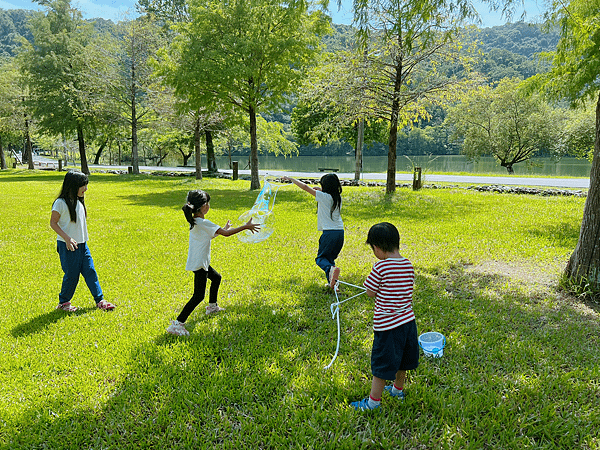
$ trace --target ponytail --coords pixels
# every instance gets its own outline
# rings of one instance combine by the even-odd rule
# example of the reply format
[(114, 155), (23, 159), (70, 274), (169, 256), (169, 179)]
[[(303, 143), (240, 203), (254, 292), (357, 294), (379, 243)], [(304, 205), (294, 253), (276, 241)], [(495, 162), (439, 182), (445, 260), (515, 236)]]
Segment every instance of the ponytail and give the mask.
[(184, 213), (186, 220), (190, 225), (190, 231), (195, 225), (195, 219), (194, 215), (199, 211), (201, 207), (210, 202), (210, 195), (204, 191), (200, 190), (194, 190), (188, 192), (186, 205), (185, 203), (182, 208)]

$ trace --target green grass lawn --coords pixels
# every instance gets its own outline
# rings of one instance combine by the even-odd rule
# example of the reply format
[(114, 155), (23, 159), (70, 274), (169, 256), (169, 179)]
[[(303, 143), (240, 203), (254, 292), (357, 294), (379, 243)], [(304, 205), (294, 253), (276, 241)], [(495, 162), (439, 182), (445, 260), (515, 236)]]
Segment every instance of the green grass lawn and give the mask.
[[(207, 448), (258, 449), (300, 448), (309, 449), (403, 448), (410, 449), (596, 449), (600, 447), (600, 329), (597, 310), (556, 290), (553, 286), (576, 243), (585, 199), (483, 193), (460, 189), (400, 191), (388, 198), (381, 188), (345, 187), (343, 192), (346, 241), (338, 262), (345, 282), (361, 285), (375, 260), (365, 241), (369, 226), (380, 221), (394, 222), (401, 232), (401, 253), (413, 261), (417, 273), (414, 305), (419, 332), (439, 331), (448, 338), (442, 359), (421, 357), (419, 369), (409, 373), (404, 404), (384, 396), (380, 413), (357, 413), (347, 405), (369, 393), (372, 301), (364, 295), (343, 304), (341, 311), (342, 337), (340, 353), (332, 368), (324, 371), (336, 348), (337, 329), (329, 308), (334, 298), (314, 261), (318, 238), (315, 203), (309, 195), (289, 185), (280, 189), (275, 206), (275, 233), (262, 244), (242, 244), (235, 236), (213, 240), (212, 266), (223, 275), (219, 303), (227, 311), (207, 318), (203, 303), (188, 320), (189, 338), (177, 338), (164, 332), (191, 295), (193, 276), (184, 270), (187, 253), (188, 227), (180, 208), (189, 189), (203, 188), (213, 197), (207, 218), (222, 225), (249, 209), (257, 196), (246, 181), (92, 174), (86, 198), (90, 246), (106, 299), (118, 305), (112, 313), (97, 310), (82, 279), (72, 303), (82, 309), (72, 315), (55, 310), (62, 276), (53, 233), (49, 226), (51, 204), (58, 193), (64, 174), (13, 170), (0, 172), (0, 318), (0, 449), (190, 449)], [(349, 288), (343, 288), (341, 298), (355, 293)]]

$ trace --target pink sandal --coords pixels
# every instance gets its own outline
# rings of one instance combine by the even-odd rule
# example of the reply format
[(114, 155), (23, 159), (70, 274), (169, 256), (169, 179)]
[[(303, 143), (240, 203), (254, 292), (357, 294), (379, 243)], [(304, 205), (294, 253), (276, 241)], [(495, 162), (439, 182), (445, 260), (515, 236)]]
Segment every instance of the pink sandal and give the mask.
[(73, 312), (77, 310), (78, 308), (74, 306), (72, 306), (70, 302), (65, 302), (63, 303), (59, 303), (59, 305), (55, 308), (68, 312)]
[(105, 300), (101, 300), (101, 301), (97, 303), (97, 307), (102, 310), (107, 311), (109, 311), (115, 309), (115, 305)]

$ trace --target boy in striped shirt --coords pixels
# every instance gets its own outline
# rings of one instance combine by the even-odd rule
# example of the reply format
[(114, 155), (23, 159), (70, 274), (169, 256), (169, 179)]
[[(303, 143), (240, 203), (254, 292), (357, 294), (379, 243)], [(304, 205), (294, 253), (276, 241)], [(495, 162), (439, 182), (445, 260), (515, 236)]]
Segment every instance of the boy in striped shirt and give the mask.
[[(404, 399), (403, 390), (407, 371), (418, 368), (419, 353), (417, 329), (412, 306), (412, 298), (414, 283), (414, 270), (410, 261), (399, 254), (399, 232), (392, 223), (383, 222), (372, 226), (369, 231), (366, 243), (370, 245), (374, 254), (379, 260), (374, 264), (371, 272), (364, 283), (368, 296), (375, 299), (373, 326), (374, 336), (371, 359), (371, 366), (373, 377), (369, 398), (350, 403), (356, 410), (370, 410), (379, 408), (383, 391), (387, 391), (393, 397)], [(392, 385), (386, 386), (386, 380), (395, 380)]]

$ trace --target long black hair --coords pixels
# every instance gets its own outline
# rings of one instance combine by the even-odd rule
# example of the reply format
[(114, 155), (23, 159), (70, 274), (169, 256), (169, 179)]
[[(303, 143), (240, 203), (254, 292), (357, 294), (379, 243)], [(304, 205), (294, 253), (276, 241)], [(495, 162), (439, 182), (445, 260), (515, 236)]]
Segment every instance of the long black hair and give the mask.
[(333, 173), (329, 173), (320, 178), (320, 183), (322, 191), (332, 196), (333, 202), (330, 212), (332, 219), (333, 217), (333, 213), (336, 209), (341, 207), (342, 200), (341, 198), (342, 188), (341, 184), (337, 175)]
[(200, 190), (193, 190), (188, 192), (186, 204), (182, 208), (186, 219), (190, 225), (190, 230), (195, 226), (194, 213), (198, 211), (201, 207), (210, 202), (210, 196), (207, 192)]
[(87, 185), (89, 181), (88, 175), (76, 170), (69, 170), (64, 177), (62, 188), (57, 198), (63, 199), (68, 207), (71, 221), (75, 223), (77, 219), (76, 208), (77, 200), (83, 205), (86, 216), (87, 218), (87, 211), (85, 206), (84, 197), (78, 197), (78, 192), (81, 187)]

